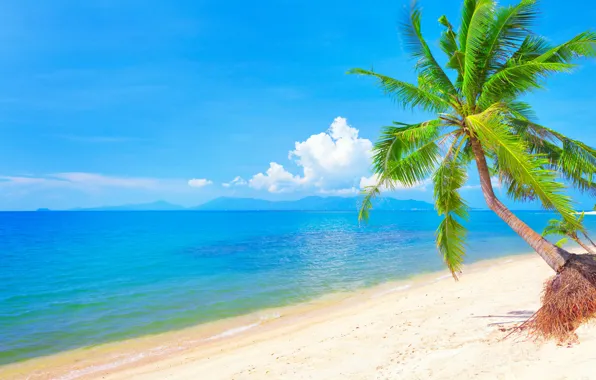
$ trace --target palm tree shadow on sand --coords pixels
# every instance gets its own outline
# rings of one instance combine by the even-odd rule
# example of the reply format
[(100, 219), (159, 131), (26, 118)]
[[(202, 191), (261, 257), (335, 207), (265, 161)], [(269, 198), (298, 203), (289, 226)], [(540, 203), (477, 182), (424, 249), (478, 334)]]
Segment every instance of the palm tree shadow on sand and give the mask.
[(491, 315), (475, 316), (471, 318), (479, 318), (494, 319), (498, 322), (491, 322), (486, 326), (499, 326), (513, 324), (519, 324), (524, 323), (535, 314), (535, 311), (527, 310), (521, 310), (517, 311), (513, 311), (509, 312), (504, 315)]

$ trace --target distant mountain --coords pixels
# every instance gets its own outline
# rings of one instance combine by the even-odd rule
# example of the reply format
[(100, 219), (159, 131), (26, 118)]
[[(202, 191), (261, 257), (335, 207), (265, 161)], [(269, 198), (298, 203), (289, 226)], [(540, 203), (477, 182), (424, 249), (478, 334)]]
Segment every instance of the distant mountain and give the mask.
[[(293, 201), (269, 201), (260, 199), (246, 198), (237, 198), (223, 197), (217, 198), (193, 209), (197, 210), (224, 211), (354, 211), (358, 209), (361, 201), (361, 197), (325, 197), (312, 196)], [(384, 197), (373, 200), (373, 210), (397, 211), (395, 210), (433, 210), (434, 206), (427, 202), (412, 200), (400, 200), (393, 198)]]
[(77, 208), (69, 211), (164, 211), (185, 210), (185, 208), (181, 206), (169, 203), (165, 201), (156, 201), (156, 202), (140, 204), (131, 204), (116, 206), (106, 206), (91, 208)]
[(271, 210), (273, 206), (276, 202), (258, 199), (248, 198), (219, 197), (191, 209), (198, 210), (238, 210)]
[[(183, 210), (216, 211), (355, 211), (359, 209), (362, 197), (328, 197), (310, 196), (299, 200), (287, 201), (273, 201), (250, 198), (219, 197), (197, 207), (187, 208), (164, 201), (140, 204), (130, 204), (115, 206), (106, 206), (90, 208), (74, 208), (66, 211), (179, 211)], [(427, 202), (412, 200), (400, 200), (388, 197), (381, 197), (373, 200), (373, 209), (383, 211), (416, 210), (433, 210), (434, 206)], [(46, 208), (41, 208), (36, 211), (51, 211)]]

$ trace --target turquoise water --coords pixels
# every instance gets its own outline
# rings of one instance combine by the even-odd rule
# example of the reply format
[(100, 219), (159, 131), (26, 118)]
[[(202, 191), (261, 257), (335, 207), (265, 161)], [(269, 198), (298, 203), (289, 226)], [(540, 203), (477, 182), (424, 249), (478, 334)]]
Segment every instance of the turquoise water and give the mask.
[[(432, 212), (391, 212), (374, 214), (369, 226), (359, 227), (354, 213), (260, 212), (187, 212), (62, 212), (0, 213), (0, 364), (12, 362), (74, 348), (175, 329), (267, 308), (305, 301), (330, 292), (350, 290), (443, 268), (434, 246), (434, 233), (439, 218)], [(529, 251), (525, 243), (491, 213), (478, 211), (471, 213), (468, 262)], [(537, 212), (521, 212), (521, 217), (540, 230), (551, 215)], [(588, 228), (596, 231), (596, 217), (587, 216)]]

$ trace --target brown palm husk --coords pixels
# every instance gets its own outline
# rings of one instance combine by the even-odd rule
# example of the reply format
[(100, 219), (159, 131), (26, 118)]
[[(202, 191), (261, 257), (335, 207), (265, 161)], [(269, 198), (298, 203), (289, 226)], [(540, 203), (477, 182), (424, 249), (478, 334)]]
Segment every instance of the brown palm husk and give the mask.
[(522, 326), (528, 331), (530, 335), (538, 339), (553, 339), (561, 343), (571, 342), (577, 339), (575, 332), (580, 325), (596, 318), (596, 255), (573, 255), (558, 274), (545, 282), (542, 299), (542, 307)]

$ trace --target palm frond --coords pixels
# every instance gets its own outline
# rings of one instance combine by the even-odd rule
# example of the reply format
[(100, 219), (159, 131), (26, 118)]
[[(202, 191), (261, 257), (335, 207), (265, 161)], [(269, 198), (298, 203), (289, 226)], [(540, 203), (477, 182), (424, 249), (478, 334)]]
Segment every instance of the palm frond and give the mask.
[(510, 111), (513, 117), (522, 120), (530, 121), (537, 119), (536, 114), (533, 110), (530, 104), (520, 101), (510, 101), (505, 103), (506, 106)]
[(477, 0), (468, 26), (464, 44), (460, 44), (465, 57), (464, 71), (462, 87), (462, 91), (467, 101), (471, 107), (475, 106), (477, 96), (483, 84), (482, 71), (483, 68), (482, 63), (487, 53), (484, 46), (488, 30), (494, 10), (494, 2), (491, 0)]
[(436, 244), (443, 257), (443, 259), (455, 280), (459, 279), (456, 274), (460, 272), (463, 262), (463, 258), (465, 254), (465, 249), (464, 244), (467, 234), (465, 227), (451, 214), (447, 214), (440, 223), (436, 233)]
[[(382, 172), (376, 172), (378, 174), (382, 173), (387, 183), (387, 187), (393, 187), (397, 185), (402, 185), (406, 187), (412, 187), (420, 184), (432, 174), (440, 160), (440, 148), (435, 141), (431, 141), (421, 147), (397, 160), (390, 160), (382, 162)], [(378, 151), (378, 156), (383, 156), (387, 153), (383, 151)], [(374, 164), (375, 170), (380, 169), (380, 165)]]
[(457, 96), (457, 91), (449, 78), (437, 62), (422, 34), (421, 27), (421, 13), (414, 3), (405, 21), (401, 25), (406, 47), (417, 61), (415, 67), (419, 77), (425, 77), (427, 81), (437, 83), (436, 89), (446, 95)]
[(445, 29), (442, 33), (439, 42), (442, 51), (447, 55), (448, 59), (450, 59), (458, 49), (457, 36), (454, 30), (452, 25), (449, 21), (445, 15), (444, 15), (439, 18), (439, 23), (445, 27)]
[(558, 247), (560, 248), (564, 247), (562, 246), (568, 243), (569, 239), (565, 237), (564, 237), (560, 239), (554, 244)]
[(524, 42), (529, 33), (529, 28), (534, 21), (537, 15), (536, 0), (522, 0), (518, 5), (498, 8), (495, 13), (494, 21), (490, 23), (487, 33), (487, 37), (485, 41), (485, 52), (484, 61), (482, 65), (485, 78), (490, 73), (495, 71), (501, 66), (510, 58), (511, 54), (518, 46)]
[(459, 193), (459, 189), (464, 185), (467, 180), (467, 165), (461, 158), (459, 153), (464, 141), (455, 141), (454, 144), (460, 144), (456, 151), (448, 154), (437, 169), (433, 177), (435, 204), (438, 214), (443, 215), (450, 213), (454, 214), (461, 218), (467, 218), (467, 211), (468, 207)]
[(577, 217), (574, 218), (575, 223), (570, 223), (563, 219), (553, 219), (549, 220), (543, 231), (542, 235), (546, 237), (552, 235), (562, 236), (566, 236), (571, 238), (575, 240), (578, 239), (578, 233), (586, 234), (586, 230), (583, 224), (583, 214), (581, 214)]
[(553, 169), (558, 171), (568, 180), (572, 183), (574, 187), (583, 192), (589, 192), (596, 195), (596, 182), (594, 181), (596, 173), (596, 163), (594, 155), (586, 151), (571, 140), (565, 140), (562, 147), (549, 143), (545, 143), (537, 149), (547, 156)]
[(440, 118), (416, 124), (395, 123), (391, 126), (384, 127), (379, 138), (373, 148), (373, 171), (381, 176), (386, 177), (383, 173), (388, 172), (390, 163), (399, 161), (406, 157), (407, 155), (424, 146), (434, 142), (439, 138), (442, 125)]
[(459, 43), (460, 49), (462, 53), (466, 51), (466, 45), (468, 33), (473, 15), (479, 2), (478, 0), (464, 0), (462, 12), (462, 16), (460, 26), (458, 33)]
[(578, 221), (582, 223), (583, 223), (583, 221), (585, 217), (585, 212), (582, 211), (579, 215), (578, 217)]
[(364, 196), (359, 213), (359, 221), (366, 221), (369, 217), (369, 212), (372, 207), (372, 200), (381, 193), (382, 188), (392, 189), (398, 185), (413, 186), (428, 178), (440, 160), (440, 149), (436, 142), (444, 137), (439, 134), (443, 123), (439, 118), (421, 123), (413, 124), (398, 123), (384, 128), (380, 138), (375, 144), (373, 151), (373, 171), (378, 180), (376, 185), (367, 187), (364, 191)]
[(509, 122), (514, 130), (520, 137), (526, 141), (531, 152), (544, 155), (549, 160), (549, 164), (552, 169), (557, 171), (565, 178), (570, 181), (573, 186), (583, 192), (589, 192), (596, 195), (596, 150), (580, 141), (569, 138), (558, 132), (533, 122), (526, 120), (514, 119)]
[(481, 94), (478, 100), (478, 105), (484, 110), (497, 102), (514, 98), (535, 89), (540, 89), (542, 86), (542, 81), (552, 73), (570, 72), (575, 66), (571, 64), (563, 63), (550, 63), (530, 61), (511, 66), (507, 66), (494, 74), (484, 83)]
[(588, 31), (579, 34), (570, 40), (547, 51), (533, 60), (539, 62), (570, 63), (574, 58), (585, 57), (596, 57), (596, 32)]
[(512, 134), (502, 115), (497, 107), (493, 107), (480, 114), (468, 116), (466, 120), (467, 125), (473, 133), (477, 135), (479, 139), (487, 149), (495, 154), (499, 167), (519, 184), (530, 187), (535, 195), (546, 209), (555, 209), (571, 225), (577, 225), (577, 221), (574, 215), (574, 211), (571, 205), (571, 199), (564, 193), (565, 187), (562, 183), (558, 182), (556, 172), (548, 168), (549, 162), (547, 158), (542, 155), (529, 153), (525, 141)]
[(445, 112), (449, 107), (449, 103), (444, 99), (439, 96), (427, 91), (425, 91), (415, 85), (367, 70), (357, 68), (348, 71), (348, 74), (354, 74), (371, 76), (377, 78), (381, 87), (385, 93), (393, 97), (394, 100), (404, 108), (418, 109), (431, 112)]
[(463, 137), (454, 141), (441, 164), (433, 176), (435, 207), (438, 213), (443, 219), (436, 232), (436, 243), (443, 260), (456, 280), (462, 264), (465, 251), (464, 243), (466, 235), (466, 230), (459, 219), (468, 219), (468, 206), (458, 192), (467, 180), (467, 161), (460, 153), (468, 137)]
[(383, 181), (381, 180), (375, 185), (366, 187), (363, 192), (364, 196), (359, 211), (358, 218), (359, 222), (368, 222), (370, 215), (370, 211), (373, 206), (371, 201), (381, 193), (381, 188)]
[(499, 162), (494, 155), (493, 160), (492, 175), (497, 177), (500, 184), (506, 191), (507, 196), (512, 199), (519, 202), (530, 202), (536, 200), (537, 196), (533, 188), (529, 184), (519, 181), (514, 174), (509, 171), (509, 167), (501, 167)]
[(518, 48), (504, 64), (504, 67), (517, 65), (521, 63), (530, 61), (535, 59), (550, 50), (552, 47), (548, 41), (543, 37), (535, 35), (527, 35), (524, 40)]
[(557, 219), (552, 219), (547, 222), (547, 224), (543, 230), (542, 235), (544, 236), (555, 235), (559, 235), (563, 236), (567, 235), (569, 231), (564, 226), (562, 221)]
[(448, 61), (446, 67), (457, 71), (458, 75), (458, 79), (455, 86), (457, 88), (457, 83), (460, 82), (463, 76), (464, 60), (464, 54), (459, 50), (458, 41), (458, 37), (451, 23), (450, 23), (445, 15), (444, 15), (439, 18), (439, 23), (445, 27), (445, 30), (443, 31), (439, 40), (439, 45), (442, 51), (446, 54)]

